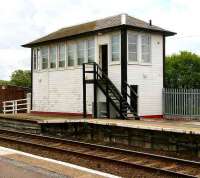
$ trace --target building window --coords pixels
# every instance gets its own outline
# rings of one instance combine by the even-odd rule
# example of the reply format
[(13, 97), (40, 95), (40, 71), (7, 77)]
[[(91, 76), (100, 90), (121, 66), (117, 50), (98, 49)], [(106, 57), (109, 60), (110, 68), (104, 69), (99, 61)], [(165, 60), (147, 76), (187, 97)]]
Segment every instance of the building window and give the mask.
[(84, 61), (85, 49), (85, 45), (84, 41), (80, 41), (79, 43), (78, 41), (77, 48), (77, 65), (82, 65), (82, 64)]
[(41, 49), (41, 53), (42, 65), (42, 69), (47, 69), (48, 67), (48, 47), (44, 46), (46, 47), (42, 47)]
[(50, 55), (49, 53), (50, 60), (50, 68), (56, 68), (56, 45), (51, 45), (49, 49), (49, 50)]
[(95, 60), (95, 43), (94, 39), (90, 39), (89, 41), (88, 39), (88, 45), (87, 43), (88, 50), (87, 48), (88, 56), (88, 62), (94, 62)]
[(69, 44), (68, 47), (68, 65), (69, 67), (74, 66), (75, 62), (75, 45), (73, 44)]
[(150, 35), (142, 35), (141, 38), (141, 48), (142, 52), (141, 50), (142, 55), (141, 55), (142, 57), (141, 61), (144, 63), (150, 63), (151, 61), (151, 56), (150, 52), (151, 44), (151, 39)]
[(114, 62), (119, 61), (120, 57), (120, 35), (118, 34), (114, 35), (112, 35), (111, 46), (112, 44), (112, 62)]
[(137, 34), (129, 33), (128, 36), (128, 61), (131, 62), (136, 62), (138, 61), (137, 54), (138, 37), (138, 36)]
[(58, 44), (58, 67), (61, 68), (65, 67), (65, 43), (62, 43)]

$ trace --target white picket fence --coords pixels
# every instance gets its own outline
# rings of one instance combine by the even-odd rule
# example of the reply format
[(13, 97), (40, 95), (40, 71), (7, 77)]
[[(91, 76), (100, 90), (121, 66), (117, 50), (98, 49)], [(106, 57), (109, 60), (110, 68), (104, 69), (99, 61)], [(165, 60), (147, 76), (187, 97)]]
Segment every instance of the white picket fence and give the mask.
[(200, 89), (163, 89), (163, 114), (166, 116), (171, 117), (175, 116), (185, 118), (195, 118), (200, 119)]
[(26, 113), (30, 113), (31, 109), (31, 94), (29, 93), (25, 99), (14, 100), (6, 101), (3, 102), (3, 113), (5, 114), (9, 113), (16, 114), (20, 111), (25, 111)]

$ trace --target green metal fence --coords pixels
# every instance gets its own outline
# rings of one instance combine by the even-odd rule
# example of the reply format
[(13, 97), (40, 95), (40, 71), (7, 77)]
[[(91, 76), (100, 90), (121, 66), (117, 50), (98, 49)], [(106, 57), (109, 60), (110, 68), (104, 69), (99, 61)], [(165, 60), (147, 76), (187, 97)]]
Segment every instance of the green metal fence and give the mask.
[(163, 113), (165, 117), (174, 117), (179, 116), (177, 117), (191, 118), (195, 118), (200, 119), (200, 89), (169, 89), (165, 88), (167, 89), (163, 89)]

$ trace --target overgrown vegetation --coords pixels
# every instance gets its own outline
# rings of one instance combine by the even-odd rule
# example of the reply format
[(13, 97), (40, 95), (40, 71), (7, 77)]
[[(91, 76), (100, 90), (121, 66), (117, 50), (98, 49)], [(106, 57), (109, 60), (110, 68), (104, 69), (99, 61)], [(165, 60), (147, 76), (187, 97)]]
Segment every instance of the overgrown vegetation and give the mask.
[(171, 56), (166, 57), (166, 79), (165, 77), (166, 83), (166, 87), (169, 88), (200, 88), (200, 56), (199, 56), (196, 54), (186, 51), (181, 51), (180, 53), (171, 55)]
[(9, 84), (9, 81), (4, 80), (0, 80), (0, 85), (5, 85)]

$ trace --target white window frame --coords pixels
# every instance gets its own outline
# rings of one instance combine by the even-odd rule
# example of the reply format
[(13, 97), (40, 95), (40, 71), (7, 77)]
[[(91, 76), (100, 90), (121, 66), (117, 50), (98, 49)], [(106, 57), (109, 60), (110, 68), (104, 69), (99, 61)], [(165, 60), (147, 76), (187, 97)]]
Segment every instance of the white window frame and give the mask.
[[(148, 33), (141, 33), (140, 37), (141, 35), (140, 39), (141, 43), (140, 45), (141, 47), (141, 54), (140, 63), (144, 65), (151, 65), (152, 63), (152, 35)], [(149, 55), (150, 61), (148, 62), (143, 62), (142, 55), (142, 37), (143, 35), (151, 37), (150, 38), (149, 51)]]
[[(145, 33), (130, 31), (128, 31), (127, 34), (127, 58), (128, 64), (145, 65), (152, 65), (152, 35), (149, 33)], [(128, 34), (130, 33), (136, 34), (138, 35), (138, 39), (137, 52), (138, 53), (137, 56), (138, 59), (137, 62), (129, 61), (128, 56)], [(142, 35), (149, 35), (150, 37), (150, 62), (143, 62), (142, 59)]]
[[(66, 51), (67, 53), (66, 48), (66, 42), (59, 42), (57, 45), (57, 69), (62, 69), (66, 68)], [(64, 45), (64, 66), (62, 67), (60, 67), (59, 62), (60, 64), (60, 59), (59, 61), (60, 57), (60, 52), (59, 47), (62, 45)]]
[[(74, 69), (76, 66), (76, 43), (73, 41), (69, 41), (71, 42), (67, 42), (66, 51), (66, 56), (67, 54), (66, 59), (67, 59), (66, 66), (67, 69)], [(73, 45), (74, 47), (74, 64), (75, 65), (71, 66), (68, 65), (69, 61), (69, 45)]]
[[(140, 58), (140, 37), (139, 33), (134, 32), (130, 31), (128, 31), (127, 34), (127, 58), (128, 64), (139, 64)], [(137, 61), (130, 61), (129, 58), (129, 35), (137, 35), (137, 45), (136, 43), (137, 47)]]
[[(32, 59), (33, 61), (32, 60), (33, 64), (33, 71), (35, 71), (35, 72), (40, 70), (41, 68), (41, 48), (40, 47), (37, 47), (32, 49), (33, 51), (32, 55)], [(36, 55), (36, 59), (34, 61), (34, 55)]]
[(78, 47), (78, 43), (79, 43), (83, 42), (83, 46), (84, 46), (83, 50), (83, 54), (84, 58), (83, 59), (83, 63), (87, 62), (87, 53), (86, 55), (87, 51), (87, 46), (85, 45), (87, 45), (86, 41), (88, 40), (82, 39), (78, 40), (76, 42), (76, 65), (78, 68), (82, 66), (82, 64), (78, 64), (78, 49), (79, 51)]
[[(108, 54), (110, 56), (110, 60), (109, 61), (110, 65), (119, 64), (121, 63), (121, 33), (119, 32), (114, 32), (116, 33), (111, 33), (110, 38), (110, 48), (109, 52), (110, 50), (110, 55)], [(112, 53), (113, 55), (112, 48), (112, 37), (116, 35), (120, 36), (119, 37), (119, 60), (117, 61), (113, 61), (112, 58)]]
[[(93, 36), (92, 38), (88, 38), (86, 42), (86, 62), (89, 62), (89, 49), (94, 49), (94, 61), (92, 62), (95, 62), (95, 39)], [(89, 48), (89, 41), (91, 41), (91, 39), (94, 43), (94, 46), (91, 48)]]
[[(58, 60), (58, 45), (54, 43), (52, 44), (50, 44), (49, 47), (49, 70), (56, 70), (58, 65), (57, 66)], [(51, 46), (55, 47), (56, 48), (55, 53), (56, 51), (56, 55), (54, 56), (56, 56), (55, 63), (55, 67), (53, 68), (51, 68), (50, 53), (50, 50)]]
[[(41, 56), (40, 54), (41, 66), (41, 70), (43, 71), (47, 71), (49, 68), (49, 46), (42, 46), (40, 49), (41, 53), (40, 51)], [(46, 47), (48, 52), (46, 53), (48, 53), (47, 56), (47, 68), (43, 69), (43, 65), (42, 54), (42, 48), (43, 48)]]

